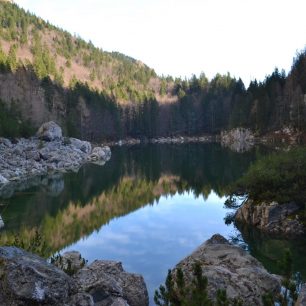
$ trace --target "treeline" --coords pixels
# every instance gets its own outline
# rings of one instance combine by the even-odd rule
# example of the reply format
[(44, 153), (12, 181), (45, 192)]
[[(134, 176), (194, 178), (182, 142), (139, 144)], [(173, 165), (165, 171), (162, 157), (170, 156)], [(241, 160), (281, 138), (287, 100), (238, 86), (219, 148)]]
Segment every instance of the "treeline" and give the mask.
[(228, 74), (224, 75), (218, 74), (209, 82), (203, 73), (199, 78), (195, 77), (185, 81), (179, 80), (175, 81), (174, 93), (180, 97), (176, 103), (160, 104), (154, 99), (146, 100), (137, 106), (125, 108), (121, 116), (123, 124), (124, 136), (147, 137), (184, 135), (215, 134), (222, 130), (243, 126), (251, 129), (259, 135), (289, 127), (305, 132), (306, 123), (306, 54), (303, 50), (294, 60), (292, 68), (288, 75), (277, 69), (262, 82), (252, 81), (247, 89), (241, 79), (235, 79)]
[[(32, 109), (37, 108), (30, 100), (31, 93), (43, 91), (44, 96), (33, 99), (46, 111), (43, 120), (53, 119), (59, 121), (69, 135), (97, 141), (109, 141), (128, 137), (147, 138), (166, 136), (216, 134), (223, 130), (241, 126), (250, 128), (259, 135), (289, 126), (298, 130), (304, 131), (306, 127), (306, 51), (301, 52), (294, 60), (291, 71), (287, 75), (277, 69), (262, 82), (252, 81), (247, 89), (241, 79), (235, 79), (230, 74), (224, 75), (217, 74), (212, 80), (208, 80), (204, 73), (198, 77), (194, 76), (190, 80), (170, 77), (157, 77), (153, 70), (132, 58), (116, 52), (111, 53), (105, 52), (93, 46), (92, 42), (87, 42), (51, 25), (11, 3), (0, 2), (0, 73), (3, 77), (2, 82), (9, 76), (14, 75), (23, 97), (14, 98), (14, 93), (7, 96), (0, 86), (0, 97), (3, 101), (0, 111), (2, 118), (11, 117), (16, 121), (18, 111), (18, 122), (30, 122), (35, 128), (41, 123), (31, 117), (30, 108), (24, 105), (31, 104)], [(73, 67), (76, 63), (82, 65), (91, 72), (88, 81), (81, 80), (74, 74), (69, 81), (69, 86), (63, 86), (68, 72), (73, 73)], [(2, 136), (12, 136), (29, 134), (21, 129), (7, 129), (3, 122), (0, 132)], [(26, 47), (30, 50), (33, 60), (22, 60), (18, 54)], [(19, 76), (23, 70), (28, 72), (27, 82), (32, 84), (27, 90)], [(1, 47), (1, 40), (9, 43), (9, 51)], [(64, 65), (59, 64), (58, 57), (65, 61)], [(162, 96), (173, 98), (168, 100), (161, 100)]]

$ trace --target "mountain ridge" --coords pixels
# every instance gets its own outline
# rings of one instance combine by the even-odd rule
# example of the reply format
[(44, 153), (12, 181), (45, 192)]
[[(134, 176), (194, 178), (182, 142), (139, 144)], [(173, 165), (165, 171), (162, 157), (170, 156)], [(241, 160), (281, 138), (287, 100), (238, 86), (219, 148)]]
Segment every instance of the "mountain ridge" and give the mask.
[(140, 138), (151, 138), (164, 136), (218, 134), (223, 130), (239, 127), (249, 128), (258, 136), (288, 127), (302, 132), (306, 130), (306, 54), (303, 50), (295, 57), (291, 70), (288, 75), (276, 69), (261, 82), (252, 81), (246, 90), (241, 79), (233, 78), (230, 74), (224, 75), (217, 74), (213, 79), (208, 80), (204, 73), (184, 80), (157, 76), (154, 70), (139, 61), (118, 52), (105, 52), (78, 37), (58, 28), (13, 4), (1, 1), (0, 7), (0, 136), (12, 137), (21, 136), (28, 136), (45, 121), (54, 120), (60, 124), (67, 135), (94, 141), (110, 141), (129, 137)]

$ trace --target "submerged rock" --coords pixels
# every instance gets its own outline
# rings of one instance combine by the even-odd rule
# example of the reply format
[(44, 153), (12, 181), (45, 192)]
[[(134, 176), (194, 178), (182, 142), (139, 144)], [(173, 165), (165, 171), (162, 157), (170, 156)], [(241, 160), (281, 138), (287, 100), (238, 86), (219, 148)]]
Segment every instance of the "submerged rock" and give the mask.
[(303, 224), (299, 221), (297, 213), (302, 209), (294, 202), (282, 204), (276, 202), (266, 203), (262, 203), (256, 206), (252, 200), (249, 200), (241, 206), (237, 211), (235, 217), (235, 223), (246, 223), (249, 225), (254, 226), (263, 231), (272, 234), (279, 234), (291, 236), (291, 235), (295, 235), (295, 236), (304, 234), (305, 230)]
[(208, 282), (208, 294), (210, 298), (214, 299), (218, 289), (226, 289), (227, 297), (232, 300), (236, 298), (242, 300), (243, 305), (262, 305), (262, 296), (269, 292), (276, 293), (280, 292), (281, 284), (279, 277), (268, 273), (262, 265), (253, 257), (240, 247), (232, 245), (222, 236), (217, 234), (213, 236), (203, 244), (190, 255), (177, 264), (173, 272), (178, 268), (181, 268), (185, 276), (185, 280), (186, 284), (191, 284), (193, 277), (193, 266), (196, 262), (200, 263), (203, 275), (207, 276)]
[(62, 131), (61, 127), (54, 122), (52, 121), (42, 124), (41, 126), (37, 132), (37, 137), (42, 140), (48, 141), (52, 141), (57, 140), (62, 138)]
[[(148, 306), (148, 296), (147, 289), (142, 276), (125, 272), (122, 267), (121, 263), (112, 261), (95, 261), (90, 265), (82, 268), (72, 277), (71, 277), (58, 268), (39, 257), (24, 251), (15, 247), (0, 247), (0, 305), (21, 305), (38, 306), (42, 305), (85, 306), (105, 306), (109, 305), (118, 306)], [(77, 252), (70, 252), (63, 255), (63, 258), (70, 259), (77, 265), (81, 255)]]

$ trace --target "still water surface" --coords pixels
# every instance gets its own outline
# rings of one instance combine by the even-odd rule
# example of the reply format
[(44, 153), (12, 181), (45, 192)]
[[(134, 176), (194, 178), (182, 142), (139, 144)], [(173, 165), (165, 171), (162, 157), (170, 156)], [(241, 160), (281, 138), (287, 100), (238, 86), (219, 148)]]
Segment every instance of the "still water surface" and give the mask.
[(111, 259), (121, 261), (126, 271), (139, 273), (143, 275), (147, 284), (152, 305), (154, 290), (164, 281), (168, 269), (172, 267), (215, 233), (219, 233), (246, 248), (264, 264), (268, 270), (275, 273), (279, 272), (276, 262), (282, 256), (285, 248), (290, 248), (293, 253), (295, 271), (300, 271), (305, 279), (306, 240), (300, 239), (296, 241), (266, 237), (250, 228), (237, 229), (232, 225), (225, 225), (224, 218), (229, 211), (224, 206), (227, 187), (244, 173), (252, 162), (268, 152), (258, 148), (250, 152), (241, 154), (232, 152), (216, 144), (189, 144), (187, 145), (154, 145), (114, 148), (111, 160), (105, 166), (85, 165), (79, 172), (45, 178), (28, 184), (28, 188), (2, 195), (0, 210), (5, 226), (0, 232), (0, 244), (4, 244), (17, 235), (27, 242), (37, 229), (42, 233), (51, 252), (71, 250), (77, 250), (90, 262), (96, 259)]

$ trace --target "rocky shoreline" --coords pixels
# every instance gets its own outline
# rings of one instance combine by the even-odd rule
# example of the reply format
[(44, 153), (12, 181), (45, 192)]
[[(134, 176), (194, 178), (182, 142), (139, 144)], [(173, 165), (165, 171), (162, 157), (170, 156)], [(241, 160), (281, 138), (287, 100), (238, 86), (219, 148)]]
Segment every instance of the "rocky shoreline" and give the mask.
[(300, 236), (306, 233), (305, 226), (301, 221), (299, 217), (299, 212), (301, 211), (301, 207), (294, 202), (288, 203), (280, 204), (276, 202), (266, 203), (262, 203), (255, 205), (253, 201), (249, 199), (237, 210), (235, 215), (234, 220), (236, 224), (247, 224), (255, 227), (266, 233), (273, 235), (292, 236)]
[(25, 305), (30, 305), (83, 306), (145, 306), (149, 305), (147, 289), (143, 277), (137, 274), (128, 273), (124, 271), (121, 263), (113, 261), (97, 260), (90, 264), (83, 267), (79, 263), (81, 257), (79, 253), (73, 252), (68, 253), (63, 256), (62, 261), (69, 260), (71, 267), (76, 267), (75, 273), (71, 276), (56, 266), (37, 256), (15, 247), (0, 247), (0, 305)]
[[(77, 305), (88, 306), (149, 306), (148, 292), (142, 275), (125, 272), (120, 262), (105, 260), (96, 260), (88, 266), (79, 253), (74, 251), (65, 253), (52, 264), (37, 256), (15, 247), (0, 247), (0, 305), (52, 305), (73, 306)], [(225, 290), (228, 300), (232, 302), (238, 299), (244, 305), (263, 305), (262, 297), (269, 292), (276, 296), (281, 292), (281, 277), (267, 272), (261, 263), (240, 247), (233, 245), (220, 235), (216, 234), (200, 246), (191, 254), (178, 263), (172, 271), (174, 279), (178, 268), (183, 271), (186, 285), (191, 284), (193, 280), (193, 269), (194, 263), (200, 263), (202, 274), (208, 279), (208, 297), (214, 300), (219, 289)], [(305, 305), (305, 297), (306, 287), (302, 286), (297, 305)]]
[(85, 163), (90, 162), (102, 164), (109, 160), (111, 156), (111, 151), (109, 147), (94, 147), (88, 142), (73, 138), (63, 137), (61, 128), (55, 123), (51, 121), (42, 125), (35, 136), (28, 139), (21, 138), (13, 141), (4, 138), (0, 138), (0, 190), (7, 184), (37, 176), (58, 173), (64, 173), (68, 171), (76, 171)]
[[(88, 306), (149, 306), (148, 292), (142, 275), (125, 272), (120, 262), (105, 260), (96, 260), (87, 266), (80, 253), (74, 251), (65, 253), (55, 259), (52, 264), (37, 256), (15, 247), (0, 247), (0, 305), (52, 305), (73, 306), (77, 305)], [(200, 246), (191, 254), (178, 263), (172, 271), (174, 279), (178, 268), (183, 271), (186, 285), (193, 283), (193, 269), (194, 263), (200, 263), (202, 274), (208, 279), (208, 295), (213, 301), (219, 288), (225, 290), (228, 300), (232, 302), (238, 299), (244, 305), (263, 305), (262, 297), (269, 292), (276, 297), (281, 291), (282, 277), (267, 272), (260, 262), (243, 249), (230, 243), (223, 236), (216, 234)], [(306, 287), (302, 285), (297, 305), (305, 305)]]

